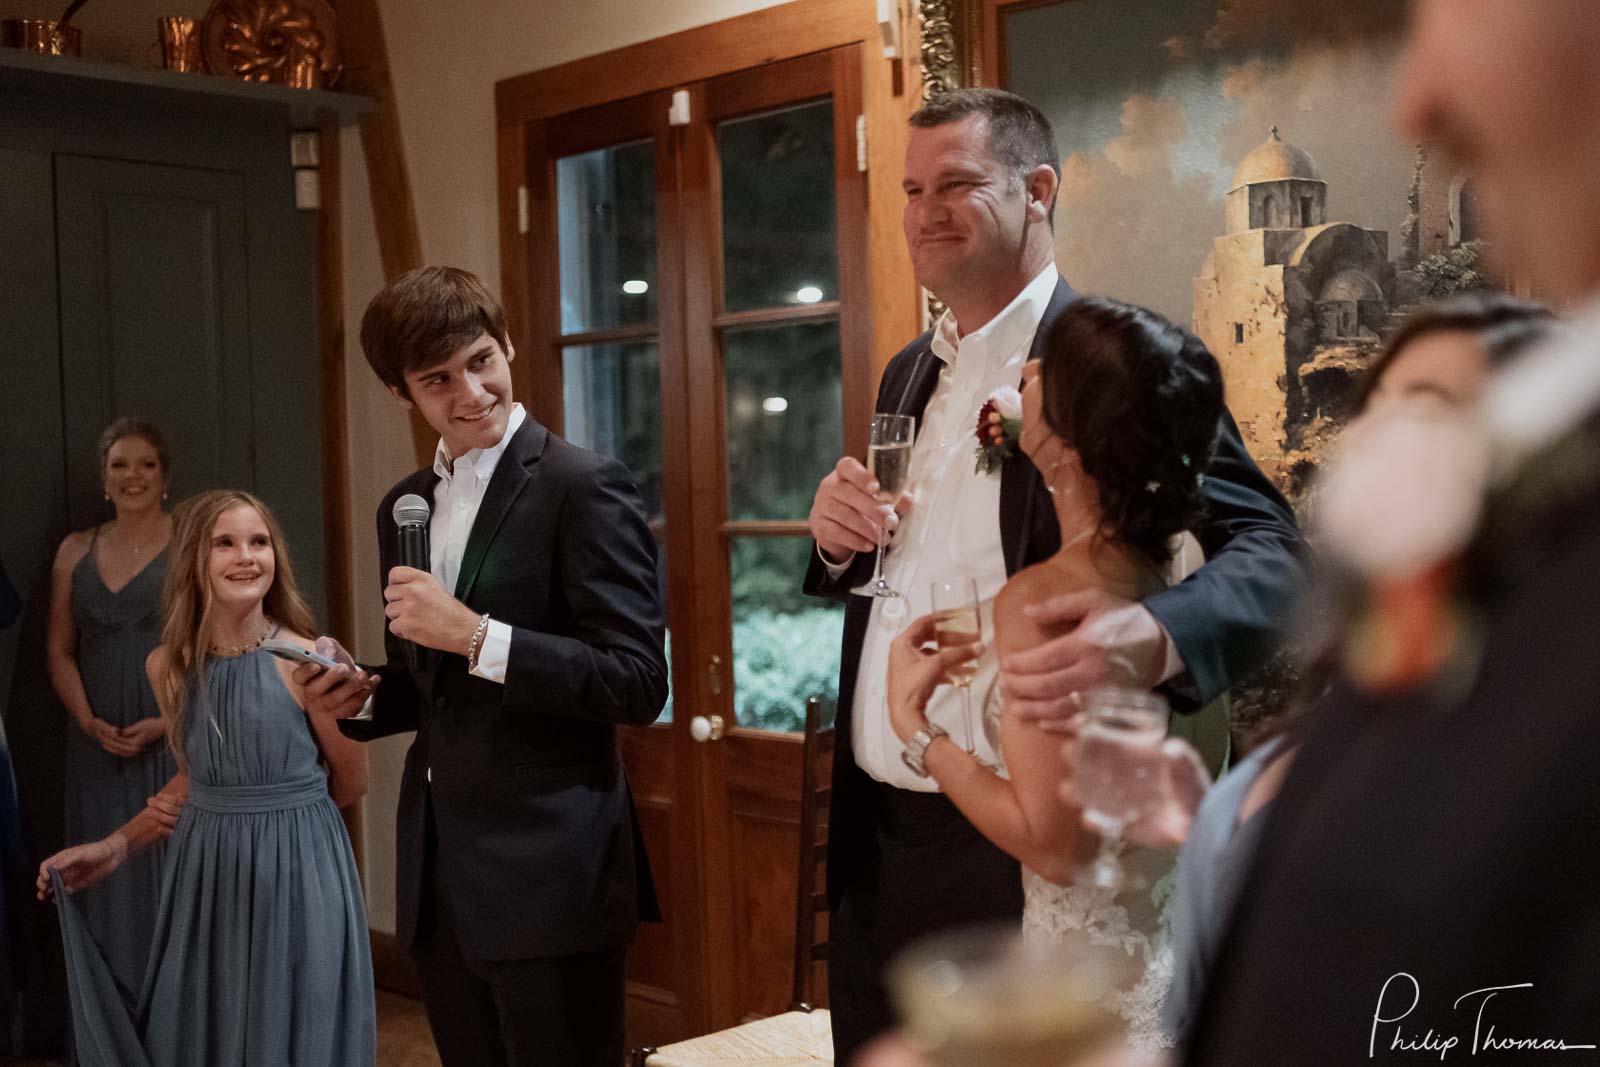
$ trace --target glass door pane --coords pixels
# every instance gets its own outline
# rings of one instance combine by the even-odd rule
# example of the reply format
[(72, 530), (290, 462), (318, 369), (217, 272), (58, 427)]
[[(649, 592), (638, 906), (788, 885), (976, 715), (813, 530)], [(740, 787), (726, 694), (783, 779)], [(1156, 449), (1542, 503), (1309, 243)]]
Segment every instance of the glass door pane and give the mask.
[[(559, 343), (564, 436), (574, 443), (616, 458), (630, 470), (657, 541), (659, 582), (664, 606), (668, 587), (665, 522), (658, 308), (654, 140), (643, 139), (557, 159), (556, 164), (557, 235), (562, 339), (572, 338), (572, 343)], [(660, 721), (671, 722), (671, 698)]]
[(724, 386), (728, 497), (728, 517), (734, 521), (806, 520), (817, 483), (834, 467), (843, 449), (842, 406), (838, 322), (832, 320), (775, 327), (730, 329), (724, 332)]
[(834, 174), (834, 119), (831, 99), (722, 122), (716, 128), (722, 192), (724, 309), (730, 311), (803, 305), (838, 299), (838, 263)]
[(661, 442), (660, 373), (657, 344), (654, 339), (638, 342), (573, 345), (562, 349), (562, 372), (565, 438), (618, 459), (629, 468), (642, 495), (648, 519), (654, 522), (664, 521)]
[[(816, 485), (836, 462), (843, 449), (836, 180), (834, 106), (829, 98), (728, 119), (716, 125), (722, 243), (721, 363), (727, 520), (723, 531), (729, 566), (735, 718), (742, 727), (783, 731), (802, 730), (805, 701), (815, 695), (832, 702), (836, 694), (842, 608), (801, 594), (811, 544), (804, 527)], [(758, 324), (740, 317), (757, 312)]]
[(565, 334), (590, 332), (620, 326), (653, 324), (657, 321), (656, 288), (657, 259), (654, 192), (654, 145), (649, 139), (559, 159), (556, 165), (561, 303), (561, 330)]

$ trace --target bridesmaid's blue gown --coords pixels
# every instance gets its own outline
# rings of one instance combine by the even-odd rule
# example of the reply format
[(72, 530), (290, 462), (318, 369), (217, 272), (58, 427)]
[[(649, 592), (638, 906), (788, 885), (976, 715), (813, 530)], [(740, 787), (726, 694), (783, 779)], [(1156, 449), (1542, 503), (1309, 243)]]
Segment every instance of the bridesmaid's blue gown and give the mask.
[[(146, 674), (146, 657), (160, 642), (162, 585), (166, 574), (168, 554), (165, 549), (119, 591), (111, 592), (100, 575), (92, 546), (72, 572), (70, 606), (78, 638), (76, 664), (92, 712), (119, 728), (160, 714)], [(73, 843), (102, 839), (138, 814), (175, 773), (174, 760), (164, 738), (129, 759), (110, 754), (71, 723), (67, 728), (65, 839)], [(79, 895), (78, 906), (120, 983), (138, 989), (146, 971), (153, 928), (159, 904), (165, 847), (160, 843), (131, 858), (109, 878)]]
[(364, 905), (348, 836), (331, 798), (306, 717), (287, 691), (269, 653), (258, 652), (208, 662), (204, 690), (191, 706), (185, 747), (190, 775), (189, 801), (171, 838), (148, 970), (137, 1000), (116, 981), (74, 902), (56, 885), (80, 1062), (86, 1067), (322, 1067), (373, 1064), (376, 1038), (374, 992)]

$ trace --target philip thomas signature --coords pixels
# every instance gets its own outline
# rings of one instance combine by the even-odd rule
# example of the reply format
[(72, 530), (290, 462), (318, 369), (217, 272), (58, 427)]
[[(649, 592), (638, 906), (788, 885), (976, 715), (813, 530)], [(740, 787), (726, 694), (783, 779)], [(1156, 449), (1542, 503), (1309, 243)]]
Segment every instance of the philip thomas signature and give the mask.
[[(1458, 997), (1452, 1007), (1459, 1011), (1465, 1003), (1470, 1011), (1476, 1001), (1470, 1046), (1463, 1047), (1460, 1035), (1428, 1028), (1423, 1032), (1400, 1025), (1417, 1007), (1421, 999), (1420, 984), (1411, 974), (1400, 972), (1391, 976), (1382, 986), (1373, 1016), (1369, 1042), (1369, 1059), (1374, 1058), (1379, 1047), (1392, 1052), (1425, 1052), (1437, 1054), (1441, 1061), (1458, 1047), (1472, 1055), (1511, 1051), (1559, 1051), (1596, 1050), (1596, 1044), (1572, 1044), (1561, 1038), (1514, 1036), (1498, 1033), (1488, 1014), (1490, 1003), (1503, 993), (1533, 988), (1530, 982), (1477, 989)], [(1379, 1028), (1394, 1026), (1386, 1042)], [(1406, 987), (1410, 988), (1408, 1005), (1399, 1007), (1407, 998)]]

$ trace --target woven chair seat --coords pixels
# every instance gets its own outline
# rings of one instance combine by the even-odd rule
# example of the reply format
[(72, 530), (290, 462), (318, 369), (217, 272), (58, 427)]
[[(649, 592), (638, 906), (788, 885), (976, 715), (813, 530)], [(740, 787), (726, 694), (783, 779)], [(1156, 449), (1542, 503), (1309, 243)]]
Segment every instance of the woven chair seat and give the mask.
[(747, 1067), (788, 1067), (834, 1063), (830, 1014), (825, 1008), (809, 1012), (793, 1011), (747, 1023), (721, 1031), (660, 1047), (646, 1058), (647, 1067), (711, 1067), (715, 1065), (743, 1065)]

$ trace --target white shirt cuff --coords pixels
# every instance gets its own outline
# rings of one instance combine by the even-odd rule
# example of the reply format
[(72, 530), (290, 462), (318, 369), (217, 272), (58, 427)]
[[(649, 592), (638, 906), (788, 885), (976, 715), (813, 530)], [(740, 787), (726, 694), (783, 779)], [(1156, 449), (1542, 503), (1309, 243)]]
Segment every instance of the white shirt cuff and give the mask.
[(851, 552), (842, 563), (833, 563), (818, 545), (816, 549), (819, 558), (824, 564), (830, 579), (836, 579), (849, 569), (857, 553)]
[(471, 675), (500, 684), (505, 683), (512, 633), (511, 625), (491, 619), (486, 631), (476, 664), (470, 671)]
[(1161, 634), (1163, 649), (1163, 664), (1161, 676), (1157, 684), (1164, 684), (1185, 673), (1187, 668), (1171, 637), (1155, 616), (1146, 609), (1143, 609)]
[(373, 717), (373, 706), (374, 696), (369, 695), (364, 702), (360, 712), (349, 718), (354, 721), (371, 721)]

